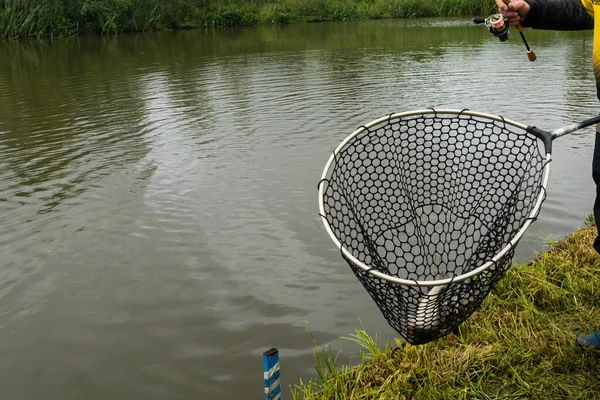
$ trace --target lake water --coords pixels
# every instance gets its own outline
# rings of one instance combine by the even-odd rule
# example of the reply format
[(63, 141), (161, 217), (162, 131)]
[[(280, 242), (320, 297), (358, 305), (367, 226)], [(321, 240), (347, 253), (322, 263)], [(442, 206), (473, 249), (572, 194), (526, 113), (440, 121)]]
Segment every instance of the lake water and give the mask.
[[(330, 241), (318, 216), (317, 183), (331, 150), (358, 126), (390, 113), (428, 107), (468, 109), (498, 114), (523, 123), (551, 129), (598, 114), (591, 63), (592, 32), (525, 32), (538, 60), (531, 63), (515, 30), (504, 44), (467, 18), (309, 24), (8, 43), (0, 44), (0, 385), (3, 399), (262, 399), (262, 352), (273, 346), (280, 350), (284, 394), (290, 399), (288, 385), (313, 377), (312, 335), (320, 346), (329, 342), (343, 364), (358, 355), (356, 346), (342, 338), (362, 325), (382, 340), (396, 336)], [(548, 196), (540, 216), (518, 248), (518, 260), (525, 261), (544, 248), (546, 240), (568, 236), (592, 210), (594, 187), (591, 179), (592, 127), (556, 141)]]

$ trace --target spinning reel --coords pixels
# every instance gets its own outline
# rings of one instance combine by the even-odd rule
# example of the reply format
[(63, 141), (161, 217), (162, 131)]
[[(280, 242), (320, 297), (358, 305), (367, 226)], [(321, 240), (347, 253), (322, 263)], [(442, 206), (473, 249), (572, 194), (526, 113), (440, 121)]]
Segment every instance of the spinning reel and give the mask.
[[(486, 18), (478, 17), (474, 18), (474, 23), (478, 24), (485, 23), (490, 33), (503, 42), (509, 39), (509, 18), (501, 14), (495, 14)], [(535, 53), (530, 48), (526, 40), (522, 31), (523, 29), (519, 22), (516, 27), (526, 47), (528, 59), (531, 61), (535, 61), (537, 57)], [(507, 0), (505, 0), (506, 4)]]
[(485, 24), (492, 35), (499, 38), (500, 41), (504, 41), (508, 40), (509, 34), (509, 18), (501, 14), (494, 14), (485, 19), (480, 17), (473, 18), (476, 24), (486, 23)]

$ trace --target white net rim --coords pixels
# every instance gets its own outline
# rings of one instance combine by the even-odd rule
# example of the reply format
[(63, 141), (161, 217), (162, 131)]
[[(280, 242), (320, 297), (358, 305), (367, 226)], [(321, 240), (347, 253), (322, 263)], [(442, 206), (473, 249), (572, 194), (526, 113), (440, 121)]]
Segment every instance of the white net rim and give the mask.
[(326, 231), (330, 238), (345, 257), (355, 265), (369, 274), (383, 280), (400, 285), (421, 287), (445, 286), (449, 284), (462, 282), (487, 270), (493, 266), (512, 249), (514, 249), (539, 212), (544, 199), (550, 171), (551, 154), (547, 152), (542, 181), (542, 189), (530, 214), (521, 228), (507, 245), (502, 248), (493, 258), (477, 268), (468, 272), (454, 277), (435, 280), (422, 281), (403, 279), (383, 273), (369, 267), (355, 257), (342, 245), (333, 232), (326, 217), (323, 200), (327, 178), (337, 155), (360, 134), (377, 125), (401, 118), (419, 115), (462, 115), (488, 119), (506, 124), (527, 131), (527, 126), (512, 120), (496, 115), (464, 109), (421, 109), (392, 114), (372, 121), (365, 125), (358, 128), (339, 144), (330, 157), (325, 166), (320, 180), (318, 196), (319, 200), (319, 212)]

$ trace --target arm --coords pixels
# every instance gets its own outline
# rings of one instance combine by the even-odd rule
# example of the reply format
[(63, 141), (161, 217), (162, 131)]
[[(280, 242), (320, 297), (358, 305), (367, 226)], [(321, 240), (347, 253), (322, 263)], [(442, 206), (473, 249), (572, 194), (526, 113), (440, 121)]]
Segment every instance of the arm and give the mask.
[(592, 29), (594, 26), (594, 21), (592, 16), (593, 10), (590, 5), (590, 11), (584, 6), (582, 0), (525, 0), (531, 6), (526, 18), (521, 25), (537, 29), (566, 30), (575, 30)]
[(513, 0), (508, 5), (502, 0), (496, 0), (499, 11), (510, 18), (510, 25), (516, 25), (519, 23), (526, 27), (530, 27), (534, 29), (563, 30), (575, 30), (592, 29), (594, 25), (592, 0)]

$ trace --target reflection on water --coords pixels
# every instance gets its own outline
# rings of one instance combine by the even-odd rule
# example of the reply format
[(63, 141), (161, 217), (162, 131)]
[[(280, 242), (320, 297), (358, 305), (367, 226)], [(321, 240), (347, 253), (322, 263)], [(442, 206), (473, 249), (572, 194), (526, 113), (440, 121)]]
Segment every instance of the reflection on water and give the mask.
[[(425, 107), (463, 108), (501, 114), (510, 119), (551, 129), (598, 113), (590, 61), (590, 32), (529, 32), (527, 38), (539, 57), (534, 64), (527, 61), (524, 47), (516, 35), (503, 44), (469, 21), (418, 20), (341, 23), (180, 32), (97, 38), (73, 38), (52, 42), (3, 43), (0, 47), (0, 247), (0, 383), (7, 398), (81, 399), (85, 398), (262, 398), (261, 352), (273, 346), (280, 348), (284, 386), (312, 376), (312, 345), (309, 327), (319, 343), (331, 342), (344, 350), (339, 360), (344, 363), (357, 349), (341, 339), (361, 323), (384, 338), (395, 336), (329, 240), (318, 217), (316, 185), (329, 154), (356, 127), (390, 113)], [(548, 197), (541, 215), (517, 251), (523, 261), (542, 248), (545, 238), (568, 235), (591, 211), (593, 191), (590, 169), (593, 138), (589, 129), (557, 141)]]

